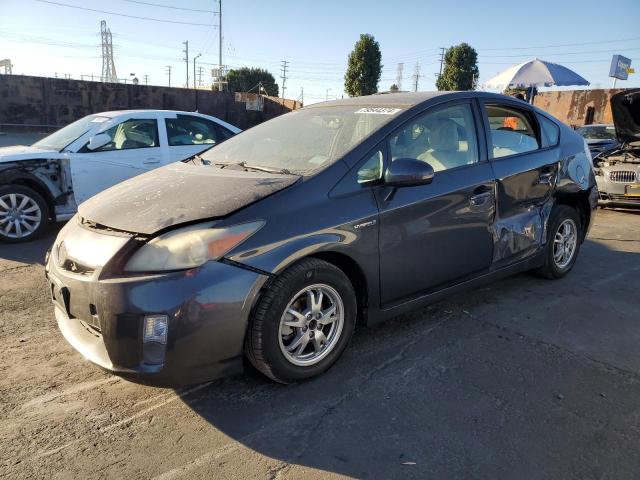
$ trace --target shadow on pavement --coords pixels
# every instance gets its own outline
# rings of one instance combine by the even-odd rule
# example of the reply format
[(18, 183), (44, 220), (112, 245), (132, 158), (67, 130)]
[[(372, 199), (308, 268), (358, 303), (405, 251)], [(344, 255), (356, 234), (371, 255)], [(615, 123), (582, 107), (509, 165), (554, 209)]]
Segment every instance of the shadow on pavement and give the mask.
[[(619, 275), (627, 266), (638, 265), (640, 253), (620, 252), (589, 240), (572, 275), (556, 282), (521, 274), (389, 321), (374, 328), (360, 328), (340, 361), (329, 372), (309, 382), (288, 386), (276, 385), (250, 369), (244, 376), (218, 381), (183, 402), (219, 431), (244, 447), (279, 461), (359, 478), (560, 478), (613, 476), (620, 478), (639, 470), (636, 447), (640, 437), (634, 420), (640, 383), (621, 369), (603, 366), (609, 358), (599, 358), (598, 337), (621, 328), (625, 333), (613, 338), (638, 338), (640, 331), (631, 309), (614, 310), (605, 325), (599, 320), (582, 321), (591, 309), (603, 309), (599, 288), (589, 289), (597, 270), (599, 280), (608, 290), (620, 287), (639, 274)], [(219, 449), (198, 454), (180, 471), (188, 477), (190, 467), (202, 475), (203, 464), (215, 473), (225, 453)], [(578, 330), (585, 341), (573, 351), (569, 339), (575, 332), (558, 330), (560, 321)], [(603, 264), (613, 269), (602, 273)]]
[(41, 238), (28, 242), (16, 244), (12, 244), (0, 243), (0, 259), (4, 259), (27, 264), (39, 264), (44, 265), (44, 260), (46, 252), (52, 245), (59, 231), (65, 223), (56, 223), (50, 227), (46, 233)]

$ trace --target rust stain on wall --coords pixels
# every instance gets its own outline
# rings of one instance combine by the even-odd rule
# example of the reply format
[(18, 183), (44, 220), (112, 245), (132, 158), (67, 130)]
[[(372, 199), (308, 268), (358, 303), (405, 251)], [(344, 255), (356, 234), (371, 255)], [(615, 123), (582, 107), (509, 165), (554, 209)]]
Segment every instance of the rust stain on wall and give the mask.
[[(594, 89), (592, 90), (552, 91), (539, 93), (535, 98), (534, 104), (570, 126), (581, 126), (588, 123), (613, 123), (611, 112), (610, 101), (611, 96), (625, 89)], [(589, 107), (593, 109), (590, 115)], [(592, 120), (589, 122), (589, 118), (592, 114)]]

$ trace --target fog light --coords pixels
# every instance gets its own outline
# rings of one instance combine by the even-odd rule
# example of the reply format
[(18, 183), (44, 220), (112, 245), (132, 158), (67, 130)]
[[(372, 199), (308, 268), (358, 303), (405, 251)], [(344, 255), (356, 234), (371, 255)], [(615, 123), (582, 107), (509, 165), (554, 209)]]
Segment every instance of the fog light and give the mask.
[(147, 315), (144, 319), (143, 339), (143, 343), (153, 343), (151, 342), (166, 344), (168, 327), (168, 315)]

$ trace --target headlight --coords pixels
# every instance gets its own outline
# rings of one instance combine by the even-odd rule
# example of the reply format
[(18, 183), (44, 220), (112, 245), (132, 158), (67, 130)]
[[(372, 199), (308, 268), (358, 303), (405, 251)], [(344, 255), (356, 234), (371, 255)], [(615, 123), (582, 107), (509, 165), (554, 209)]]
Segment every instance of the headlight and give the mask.
[(197, 267), (211, 260), (217, 260), (252, 235), (264, 225), (264, 221), (258, 221), (222, 228), (207, 228), (202, 224), (182, 228), (168, 233), (155, 238), (137, 250), (129, 260), (124, 268), (125, 272), (154, 272), (187, 269)]

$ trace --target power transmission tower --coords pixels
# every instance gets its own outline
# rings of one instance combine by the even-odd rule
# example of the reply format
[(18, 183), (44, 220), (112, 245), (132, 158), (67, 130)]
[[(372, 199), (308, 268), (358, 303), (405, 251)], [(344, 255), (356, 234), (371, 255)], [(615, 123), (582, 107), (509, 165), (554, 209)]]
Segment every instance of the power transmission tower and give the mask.
[(404, 63), (398, 63), (397, 66), (396, 85), (398, 89), (398, 91), (402, 91), (402, 83), (403, 71)]
[(301, 89), (300, 96), (298, 97), (298, 101), (302, 104), (304, 104), (304, 89), (302, 86)]
[(414, 92), (418, 92), (420, 73), (420, 66), (419, 62), (416, 62), (413, 78), (414, 80)]
[(149, 75), (145, 74), (144, 73), (144, 77), (143, 75), (145, 85), (148, 85), (149, 77)]
[(446, 48), (442, 47), (440, 47), (441, 52), (440, 53), (440, 69), (438, 75), (438, 77), (439, 79), (442, 74), (442, 70), (444, 61), (445, 54), (446, 52)]
[(168, 86), (171, 87), (171, 66), (166, 66), (166, 72), (168, 76)]
[(113, 47), (111, 30), (106, 27), (106, 20), (101, 20), (101, 35), (102, 57), (102, 82), (117, 82), (117, 78), (113, 56)]
[(202, 78), (203, 74), (203, 68), (204, 67), (200, 66), (198, 68), (198, 84), (199, 86), (203, 86)]
[(182, 60), (186, 62), (186, 88), (190, 87), (189, 86), (189, 59), (188, 44), (188, 40), (183, 42), (183, 44), (185, 47), (182, 52), (186, 55), (185, 56)]
[(286, 85), (286, 81), (287, 77), (286, 74), (289, 62), (285, 60), (284, 60), (280, 63), (282, 63), (282, 73), (281, 77), (282, 81), (282, 98), (285, 98)]

